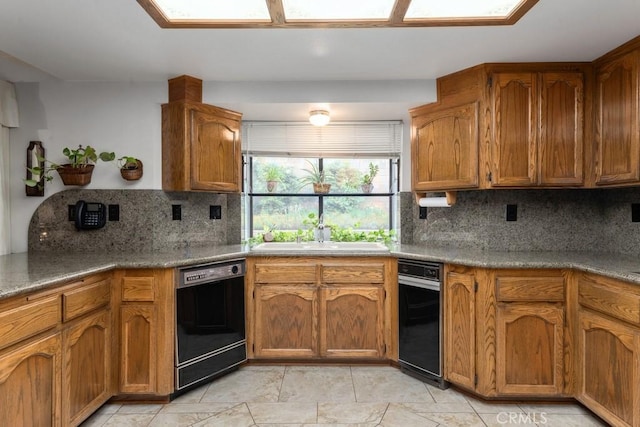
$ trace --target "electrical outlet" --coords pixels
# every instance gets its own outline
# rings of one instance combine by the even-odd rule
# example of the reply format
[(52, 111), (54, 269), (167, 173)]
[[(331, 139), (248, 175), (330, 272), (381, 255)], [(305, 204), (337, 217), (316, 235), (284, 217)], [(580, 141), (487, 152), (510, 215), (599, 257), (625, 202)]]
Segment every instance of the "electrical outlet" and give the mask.
[(175, 205), (172, 205), (172, 220), (181, 220), (181, 205), (177, 204), (173, 204)]
[(517, 205), (515, 204), (507, 204), (506, 207), (506, 221), (517, 221)]
[(108, 207), (108, 215), (109, 221), (119, 221), (120, 211), (120, 209), (119, 204), (109, 204)]
[(419, 219), (427, 219), (427, 207), (421, 207), (423, 206), (419, 207)]
[(221, 211), (221, 205), (210, 205), (210, 219), (215, 219), (213, 220), (220, 219), (221, 219), (222, 216)]

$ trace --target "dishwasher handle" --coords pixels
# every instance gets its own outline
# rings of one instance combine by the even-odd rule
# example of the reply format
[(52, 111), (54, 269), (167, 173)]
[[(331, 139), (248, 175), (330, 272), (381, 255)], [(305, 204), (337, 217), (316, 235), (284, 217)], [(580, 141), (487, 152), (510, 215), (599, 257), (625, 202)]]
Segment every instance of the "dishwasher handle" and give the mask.
[(439, 292), (441, 288), (441, 284), (439, 281), (435, 281), (426, 279), (422, 279), (409, 276), (399, 275), (398, 278), (398, 284), (403, 285), (425, 289)]

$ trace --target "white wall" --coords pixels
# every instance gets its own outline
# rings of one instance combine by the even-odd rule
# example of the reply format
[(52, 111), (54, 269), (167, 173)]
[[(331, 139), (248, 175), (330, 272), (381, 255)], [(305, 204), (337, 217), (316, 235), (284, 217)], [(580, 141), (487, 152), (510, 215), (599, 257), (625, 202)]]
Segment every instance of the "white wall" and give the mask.
[[(20, 127), (11, 131), (11, 158), (15, 159), (10, 172), (12, 177), (11, 196), (12, 252), (23, 252), (27, 250), (27, 231), (32, 214), (44, 198), (26, 197), (22, 181), (26, 172), (26, 148), (31, 140), (41, 140), (46, 150), (46, 157), (57, 162), (63, 162), (62, 151), (63, 147), (75, 147), (79, 144), (92, 146), (99, 151), (115, 151), (117, 156), (128, 155), (139, 157), (144, 163), (144, 177), (133, 183), (122, 180), (115, 164), (98, 164), (88, 189), (161, 189), (161, 104), (167, 101), (167, 82), (128, 83), (66, 82), (52, 79), (37, 83), (16, 83), (20, 114)], [(242, 112), (244, 120), (305, 120), (312, 102), (329, 103), (333, 120), (404, 120), (405, 127), (402, 166), (401, 189), (407, 191), (410, 186), (409, 126), (408, 108), (435, 101), (435, 82), (431, 80), (389, 82), (373, 81), (341, 82), (236, 82), (232, 83), (204, 82), (203, 101)], [(46, 184), (45, 198), (65, 188), (56, 175), (53, 181)]]

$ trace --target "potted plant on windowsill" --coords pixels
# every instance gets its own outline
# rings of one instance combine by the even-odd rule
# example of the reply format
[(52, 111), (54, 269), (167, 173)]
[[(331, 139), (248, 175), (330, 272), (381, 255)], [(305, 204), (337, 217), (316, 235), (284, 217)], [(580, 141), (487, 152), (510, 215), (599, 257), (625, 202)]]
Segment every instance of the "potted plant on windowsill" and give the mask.
[(280, 168), (276, 165), (270, 164), (265, 169), (263, 175), (264, 179), (266, 183), (267, 192), (271, 193), (275, 191), (277, 187), (277, 185), (280, 181), (282, 176)]
[(312, 184), (313, 186), (314, 193), (319, 194), (325, 194), (329, 193), (332, 184), (328, 182), (329, 178), (324, 170), (320, 170), (318, 166), (308, 160), (305, 161), (310, 165), (310, 168), (302, 170), (308, 175), (302, 177), (301, 181), (303, 185)]
[[(65, 185), (73, 185), (84, 186), (91, 182), (92, 173), (98, 160), (109, 161), (115, 159), (115, 153), (111, 152), (102, 152), (98, 154), (93, 147), (79, 145), (77, 149), (63, 148), (63, 155), (67, 157), (69, 163), (57, 164), (44, 158), (37, 158), (42, 163), (42, 167), (28, 168), (35, 176), (41, 176), (47, 181), (53, 181), (52, 171), (57, 172)], [(29, 186), (37, 186), (39, 181), (31, 180), (24, 180), (25, 184)]]
[(374, 164), (370, 162), (369, 165), (369, 172), (364, 175), (362, 179), (361, 189), (363, 193), (371, 193), (373, 190), (373, 180), (377, 175), (379, 171), (379, 166)]

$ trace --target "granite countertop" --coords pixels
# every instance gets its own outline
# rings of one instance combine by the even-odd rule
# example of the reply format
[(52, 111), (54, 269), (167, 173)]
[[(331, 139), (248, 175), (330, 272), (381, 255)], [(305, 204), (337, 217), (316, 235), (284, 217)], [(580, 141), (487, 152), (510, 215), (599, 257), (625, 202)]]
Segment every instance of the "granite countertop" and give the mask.
[[(117, 268), (170, 268), (188, 266), (254, 255), (271, 255), (275, 256), (302, 255), (295, 252), (270, 253), (253, 251), (242, 245), (188, 248), (174, 251), (147, 253), (20, 253), (0, 256), (0, 299), (77, 279), (89, 274), (93, 274)], [(399, 258), (405, 258), (490, 268), (573, 268), (635, 283), (640, 285), (640, 258), (631, 256), (612, 253), (584, 252), (503, 252), (411, 245), (392, 245), (390, 255)], [(316, 256), (343, 256), (364, 255), (356, 252), (334, 252), (326, 251), (322, 253), (306, 252), (303, 255)], [(369, 252), (368, 256), (388, 255), (387, 253)]]

